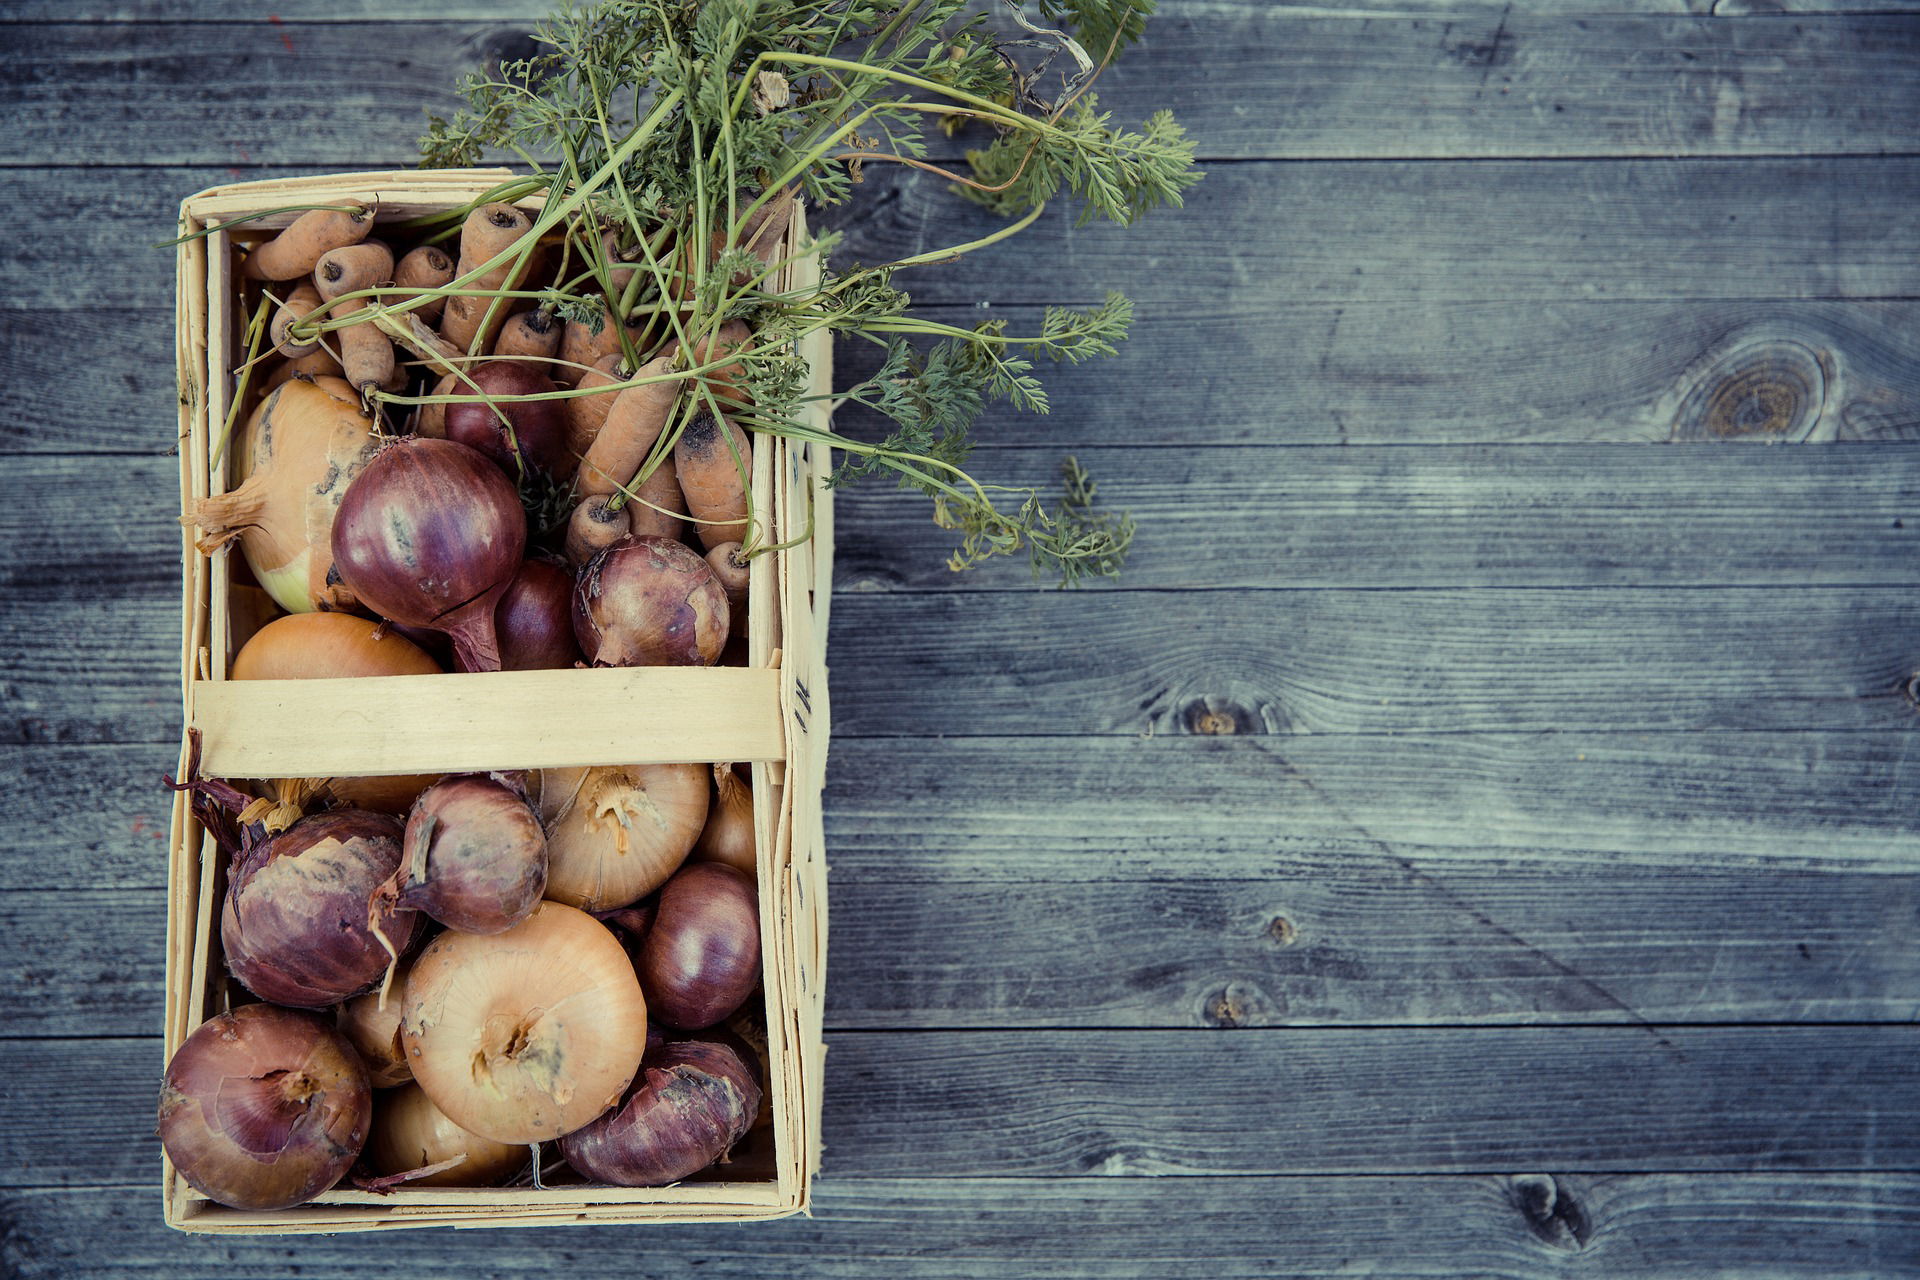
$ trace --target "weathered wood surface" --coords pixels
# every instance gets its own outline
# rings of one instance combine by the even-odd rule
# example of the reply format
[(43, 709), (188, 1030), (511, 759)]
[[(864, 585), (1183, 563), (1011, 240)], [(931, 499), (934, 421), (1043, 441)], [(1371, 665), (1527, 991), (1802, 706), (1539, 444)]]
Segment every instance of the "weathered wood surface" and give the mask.
[[(830, 1037), (824, 1140), (830, 1176), (911, 1178), (1490, 1172), (1574, 1168), (1584, 1172), (1904, 1172), (1920, 1130), (1920, 1089), (1914, 1088), (1920, 1029), (1912, 1026), (1634, 1027), (1065, 1031), (839, 1032)], [(141, 1182), (159, 1163), (152, 1123), (155, 1076), (163, 1065), (159, 1038), (0, 1041), (0, 1187), (82, 1186)], [(42, 1132), (61, 1134), (58, 1149), (49, 1149)]]
[[(1573, 16), (1506, 12), (1417, 17), (1323, 17), (1267, 6), (1169, 6), (1155, 24), (1153, 41), (1101, 76), (1099, 99), (1123, 121), (1169, 106), (1189, 128), (1204, 159), (1634, 155), (1871, 154), (1912, 148), (1912, 117), (1920, 108), (1920, 24), (1906, 16), (1840, 16), (1812, 25), (1785, 14), (1733, 22), (1702, 16)], [(70, 164), (72, 137), (94, 137), (86, 162), (183, 165), (276, 163), (358, 167), (370, 155), (406, 155), (430, 112), (446, 115), (458, 104), (447, 68), (524, 55), (532, 48), (524, 26), (429, 23), (385, 24), (376, 40), (355, 24), (298, 25), (258, 21), (223, 23), (214, 42), (199, 25), (66, 23), (17, 27), (0, 78), (0, 111), (16, 124), (0, 142), (0, 163)], [(936, 154), (959, 157), (963, 143), (941, 139)]]
[[(1233, 315), (1298, 303), (1504, 302), (1518, 307), (1584, 300), (1909, 299), (1920, 295), (1920, 257), (1909, 250), (1920, 234), (1920, 157), (1797, 157), (1776, 159), (1648, 161), (1251, 162), (1221, 166), (1189, 194), (1186, 209), (1131, 232), (1103, 225), (1074, 229), (1070, 213), (1050, 211), (1028, 234), (940, 267), (903, 271), (898, 283), (924, 304), (1091, 304), (1122, 287), (1148, 311), (1206, 305)], [(173, 257), (146, 248), (171, 236), (180, 198), (209, 185), (289, 171), (206, 168), (28, 169), (9, 175), (21, 216), (67, 226), (68, 236), (30, 239), (0, 264), (0, 292), (9, 308), (77, 307), (76, 278), (113, 278), (119, 306), (171, 312)], [(992, 224), (933, 177), (870, 169), (857, 210), (832, 215), (853, 237), (843, 259), (879, 263), (978, 238)]]
[[(1909, 589), (1857, 588), (1573, 591), (1546, 589), (1212, 591), (1176, 596), (1153, 591), (1039, 595), (987, 592), (887, 596), (849, 593), (835, 605), (836, 732), (890, 737), (1244, 732), (1288, 735), (1338, 733), (1905, 729), (1913, 725), (1920, 658), (1920, 604)], [(128, 600), (77, 594), (56, 584), (18, 588), (0, 624), (0, 645), (19, 652), (56, 634), (64, 646), (0, 686), (0, 742), (159, 741), (177, 729), (177, 692), (164, 675), (179, 646), (166, 632), (179, 611), (157, 584)], [(901, 664), (900, 634), (941, 638), (914, 646), (912, 663)], [(79, 684), (89, 696), (76, 706), (69, 692)]]
[[(1041, 369), (1053, 403), (1047, 416), (990, 407), (976, 430), (985, 445), (1030, 445), (1056, 453), (1103, 445), (1562, 443), (1652, 442), (1693, 435), (1725, 444), (1920, 439), (1920, 303), (1726, 299), (1706, 302), (1400, 303), (1288, 304), (1242, 312), (1172, 301), (1143, 311), (1117, 358)], [(8, 309), (0, 298), (0, 373), (20, 408), (0, 422), (0, 449), (9, 452), (152, 452), (161, 447), (174, 411), (172, 312), (108, 313), (92, 308), (46, 312)], [(1038, 332), (1039, 309), (940, 306), (924, 311), (947, 323), (973, 324), (988, 314), (1007, 319), (1011, 334)], [(869, 344), (844, 342), (836, 350), (837, 385), (848, 388), (875, 372), (877, 355)], [(880, 420), (854, 406), (835, 418), (842, 431), (879, 438)], [(112, 370), (78, 398), (69, 389), (75, 369)]]
[(541, 1274), (560, 1266), (580, 1274), (670, 1275), (683, 1260), (722, 1280), (754, 1280), (804, 1273), (850, 1280), (977, 1280), (989, 1274), (1068, 1280), (1268, 1280), (1273, 1276), (1415, 1278), (1474, 1276), (1497, 1280), (1665, 1280), (1673, 1276), (1793, 1276), (1800, 1280), (1912, 1274), (1910, 1239), (1920, 1227), (1920, 1178), (1909, 1174), (1583, 1175), (1533, 1169), (1505, 1175), (1141, 1179), (1113, 1177), (898, 1180), (828, 1176), (817, 1183), (815, 1217), (748, 1225), (682, 1226), (648, 1232), (609, 1227), (468, 1235), (412, 1231), (291, 1242), (227, 1237), (217, 1243), (155, 1230), (159, 1194), (147, 1178), (130, 1187), (14, 1191), (0, 1199), (0, 1257), (19, 1280), (63, 1280), (109, 1267), (113, 1275), (243, 1280), (294, 1273), (309, 1280), (360, 1280), (372, 1271), (432, 1279)]
[[(1840, 449), (1728, 450), (1705, 444), (1628, 450), (1602, 446), (1561, 450), (1518, 447), (1398, 448), (1082, 448), (1076, 455), (1097, 479), (1104, 500), (1135, 515), (1141, 534), (1119, 589), (1530, 586), (1920, 586), (1920, 475), (1904, 465), (1911, 446), (1880, 443)], [(72, 575), (165, 596), (164, 575), (152, 571), (180, 538), (174, 520), (151, 504), (129, 512), (98, 536), (80, 539), (54, 513), (75, 509), (108, 473), (130, 487), (158, 495), (173, 480), (178, 464), (168, 457), (31, 456), (12, 459), (0, 480), (0, 534), (11, 550), (1, 581), (31, 594)], [(875, 480), (841, 491), (837, 510), (846, 545), (835, 566), (839, 591), (1025, 590), (1033, 580), (1026, 562), (1016, 558), (957, 575), (943, 564), (955, 538), (932, 524), (924, 496)], [(1020, 449), (978, 453), (973, 465), (983, 479), (1057, 493), (1060, 459), (1047, 451)]]
[[(0, 255), (0, 370), (16, 410), (0, 423), (1, 637), (2, 794), (0, 1016), (0, 1271), (38, 1275), (487, 1274), (567, 1266), (766, 1276), (1920, 1276), (1920, 1131), (1915, 582), (1920, 371), (1919, 33), (1908, 0), (1396, 0), (1367, 8), (1170, 0), (1145, 59), (1102, 78), (1108, 106), (1171, 101), (1216, 162), (1187, 209), (1124, 234), (1051, 216), (1013, 245), (899, 281), (944, 319), (1036, 321), (1039, 307), (1125, 289), (1142, 303), (1134, 341), (1117, 360), (1050, 372), (1052, 417), (990, 416), (977, 462), (994, 477), (1039, 482), (1071, 450), (1144, 522), (1138, 559), (1118, 591), (1031, 594), (1019, 568), (949, 580), (922, 506), (878, 485), (845, 494), (832, 652), (838, 729), (827, 799), (834, 902), (826, 1168), (813, 1221), (682, 1230), (209, 1243), (165, 1235), (154, 1194), (161, 849), (177, 723), (171, 349), (171, 217), (182, 194), (239, 177), (408, 163), (423, 104), (542, 7), (515, 0), (238, 6), (25, 0), (0, 18), (10, 191), (29, 223), (63, 228)], [(843, 259), (874, 261), (980, 235), (991, 223), (926, 179), (870, 170)]]

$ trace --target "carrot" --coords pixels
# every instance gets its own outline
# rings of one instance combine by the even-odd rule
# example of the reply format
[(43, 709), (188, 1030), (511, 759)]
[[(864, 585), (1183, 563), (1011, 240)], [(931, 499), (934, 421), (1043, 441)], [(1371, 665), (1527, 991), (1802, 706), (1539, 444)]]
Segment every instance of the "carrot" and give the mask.
[[(494, 345), (493, 354), (497, 357), (553, 357), (558, 349), (564, 326), (550, 311), (536, 309), (511, 316), (502, 327)], [(549, 368), (543, 365), (543, 372)]]
[[(330, 302), (344, 295), (375, 287), (390, 280), (395, 269), (391, 253), (384, 245), (362, 244), (328, 251), (314, 267), (314, 280), (321, 297)], [(393, 343), (384, 332), (371, 322), (360, 322), (337, 330), (342, 362), (348, 382), (363, 392), (370, 387), (386, 388), (398, 374)], [(333, 315), (345, 319), (364, 309), (368, 304), (367, 299), (353, 298), (336, 304)]]
[(709, 550), (728, 542), (739, 542), (745, 537), (748, 506), (743, 474), (751, 474), (751, 445), (744, 430), (708, 411), (700, 411), (684, 429), (673, 450), (679, 485), (686, 499), (700, 542)]
[[(455, 263), (449, 255), (436, 246), (422, 246), (411, 251), (399, 260), (394, 272), (394, 282), (397, 287), (414, 291), (409, 296), (395, 300), (401, 302), (410, 301), (423, 293), (443, 287), (451, 282), (455, 273)], [(429, 325), (437, 323), (441, 318), (446, 302), (445, 297), (434, 297), (413, 312)]]
[(310, 281), (302, 281), (280, 304), (270, 327), (270, 339), (274, 349), (291, 360), (311, 354), (318, 349), (318, 338), (301, 343), (290, 342), (288, 332), (293, 323), (309, 314), (321, 304), (322, 299), (318, 291)]
[[(469, 215), (461, 231), (458, 276), (464, 277), (519, 242), (532, 226), (530, 217), (510, 204), (495, 203), (482, 206)], [(453, 296), (448, 299), (442, 322), (441, 335), (468, 354), (483, 354), (495, 330), (508, 314), (505, 300), (486, 297)], [(464, 286), (479, 290), (510, 289), (531, 263), (531, 253), (517, 262), (509, 260), (469, 282)], [(491, 310), (492, 322), (486, 322)]]
[(343, 370), (332, 354), (323, 347), (306, 355), (285, 361), (276, 367), (262, 384), (261, 391), (262, 396), (295, 377), (343, 376)]
[[(576, 475), (576, 490), (582, 497), (612, 495), (631, 482), (640, 469), (665, 426), (680, 389), (679, 380), (669, 379), (626, 388), (615, 398), (597, 435), (581, 460)], [(671, 374), (671, 365), (664, 359), (657, 359), (640, 368), (638, 377), (655, 377)]]
[(274, 281), (294, 280), (309, 274), (322, 256), (330, 250), (358, 243), (366, 238), (373, 225), (377, 206), (367, 206), (353, 212), (334, 210), (314, 210), (303, 214), (271, 240), (255, 248), (245, 259), (243, 271), (247, 278)]
[(669, 454), (649, 477), (635, 491), (640, 501), (629, 501), (624, 507), (634, 534), (650, 534), (678, 541), (683, 535), (686, 503), (678, 482), (673, 457)]
[[(434, 438), (445, 438), (445, 413), (451, 406), (445, 403), (430, 403), (421, 405), (415, 429), (416, 435)], [(431, 394), (435, 396), (453, 395), (459, 393), (461, 380), (458, 374), (450, 372), (441, 378), (432, 389)]]
[(742, 554), (742, 545), (736, 541), (728, 541), (712, 548), (705, 557), (727, 597), (730, 608), (730, 636), (744, 636), (746, 632), (747, 601), (750, 579), (749, 563)]
[[(585, 456), (604, 423), (618, 392), (603, 392), (598, 394), (569, 398), (561, 402), (568, 422), (567, 447), (570, 456), (576, 458)], [(623, 357), (616, 353), (604, 357), (594, 363), (592, 369), (580, 375), (575, 389), (600, 387), (622, 380)]]
[[(603, 251), (609, 263), (618, 264), (638, 263), (642, 256), (638, 246), (625, 249), (620, 248), (621, 231), (611, 228), (602, 232), (601, 241)], [(615, 297), (622, 295), (634, 274), (642, 268), (634, 265), (613, 265), (609, 273), (611, 288)]]
[[(751, 349), (751, 331), (744, 322), (736, 319), (727, 321), (715, 335), (697, 344), (695, 357), (687, 366), (700, 365), (738, 351), (743, 352)], [(749, 407), (752, 403), (751, 396), (738, 385), (745, 372), (743, 365), (736, 362), (712, 370), (698, 377), (700, 384), (722, 403), (735, 407)], [(679, 339), (672, 339), (662, 348), (661, 355), (675, 357), (681, 350)]]
[[(619, 330), (614, 323), (611, 311), (602, 312), (601, 324), (597, 334), (589, 325), (573, 320), (567, 321), (559, 349), (560, 359), (579, 365), (592, 365), (609, 355), (623, 354)], [(644, 357), (649, 349), (651, 324), (626, 325), (626, 332), (636, 354)], [(555, 379), (575, 386), (582, 376), (581, 370), (556, 365)]]
[(629, 514), (632, 504), (610, 511), (603, 495), (582, 500), (575, 508), (569, 520), (565, 541), (565, 556), (577, 568), (583, 565), (601, 550), (625, 538), (632, 532)]

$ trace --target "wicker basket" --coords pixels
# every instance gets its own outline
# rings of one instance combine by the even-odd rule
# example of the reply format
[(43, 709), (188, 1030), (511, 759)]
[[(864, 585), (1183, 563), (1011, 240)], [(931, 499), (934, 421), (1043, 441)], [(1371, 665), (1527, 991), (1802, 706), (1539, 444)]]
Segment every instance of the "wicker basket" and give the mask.
[[(183, 537), (183, 698), (185, 726), (201, 736), (201, 774), (236, 778), (402, 774), (673, 761), (752, 762), (772, 1115), (771, 1140), (708, 1179), (649, 1189), (597, 1187), (399, 1190), (383, 1195), (338, 1189), (294, 1210), (248, 1213), (209, 1202), (166, 1165), (164, 1203), (169, 1225), (195, 1232), (310, 1233), (436, 1225), (483, 1226), (769, 1219), (805, 1210), (818, 1161), (826, 923), (820, 801), (828, 733), (824, 656), (832, 548), (831, 495), (820, 482), (830, 463), (825, 449), (762, 436), (753, 461), (756, 515), (784, 543), (813, 528), (813, 539), (752, 562), (747, 667), (610, 669), (326, 680), (229, 682), (225, 676), (240, 624), (230, 610), (228, 553), (201, 554), (190, 533)], [(284, 213), (188, 242), (179, 251), (177, 311), (182, 505), (226, 488), (226, 477), (210, 464), (210, 441), (226, 418), (242, 337), (236, 244), (296, 216)], [(168, 1055), (229, 996), (216, 923), (225, 866), (181, 796), (174, 803), (170, 848), (165, 1040)], [(466, 203), (511, 176), (504, 170), (374, 172), (255, 182), (209, 189), (183, 202), (182, 230), (195, 231), (289, 205), (378, 200), (381, 220), (408, 218)], [(806, 343), (816, 393), (829, 389), (830, 344), (822, 333)], [(785, 284), (804, 284), (818, 264), (800, 260)], [(804, 233), (796, 216), (790, 245)]]

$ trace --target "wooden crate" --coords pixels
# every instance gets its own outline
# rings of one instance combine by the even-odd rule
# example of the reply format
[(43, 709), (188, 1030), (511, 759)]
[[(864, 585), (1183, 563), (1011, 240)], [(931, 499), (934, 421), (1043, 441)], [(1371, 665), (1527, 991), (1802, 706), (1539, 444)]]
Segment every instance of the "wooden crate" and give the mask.
[[(187, 730), (199, 731), (203, 776), (262, 777), (401, 774), (674, 761), (752, 762), (770, 1066), (772, 1149), (740, 1164), (753, 1178), (690, 1181), (667, 1188), (401, 1189), (385, 1196), (338, 1189), (294, 1210), (249, 1213), (211, 1203), (165, 1165), (164, 1206), (169, 1225), (194, 1232), (314, 1233), (440, 1225), (469, 1227), (761, 1219), (805, 1211), (818, 1158), (824, 1046), (820, 1043), (826, 936), (821, 794), (829, 729), (824, 658), (832, 548), (832, 496), (822, 483), (831, 462), (824, 448), (759, 437), (754, 458), (755, 513), (784, 543), (813, 526), (812, 540), (752, 562), (747, 667), (578, 670), (305, 681), (230, 682), (229, 553), (201, 554), (190, 531), (183, 532), (183, 770), (187, 763)], [(182, 505), (227, 488), (225, 469), (210, 466), (212, 442), (225, 420), (243, 337), (236, 246), (298, 215), (282, 213), (188, 242), (179, 250), (177, 311)], [(190, 1032), (222, 1007), (227, 987), (217, 928), (223, 861), (181, 796), (174, 803), (170, 846), (165, 1041), (169, 1058)], [(180, 212), (183, 233), (246, 218), (285, 205), (378, 200), (382, 222), (467, 203), (511, 175), (505, 170), (371, 172), (253, 182), (213, 188), (186, 199)], [(806, 340), (820, 424), (825, 425), (831, 346), (823, 333)], [(809, 259), (789, 268), (789, 286), (818, 276)], [(796, 215), (789, 245), (805, 233)]]

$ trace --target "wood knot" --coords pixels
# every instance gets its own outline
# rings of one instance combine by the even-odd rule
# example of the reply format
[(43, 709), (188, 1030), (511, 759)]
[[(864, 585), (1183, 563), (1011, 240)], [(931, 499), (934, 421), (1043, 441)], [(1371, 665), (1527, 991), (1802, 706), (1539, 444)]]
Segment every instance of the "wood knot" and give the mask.
[(1525, 1219), (1532, 1234), (1550, 1247), (1571, 1252), (1584, 1248), (1591, 1235), (1591, 1224), (1583, 1209), (1570, 1193), (1570, 1188), (1550, 1175), (1519, 1175), (1510, 1180), (1509, 1200)]
[(1278, 947), (1291, 947), (1297, 940), (1297, 931), (1293, 923), (1284, 916), (1276, 915), (1267, 925), (1265, 933)]
[(1675, 440), (1706, 441), (1749, 439), (1765, 441), (1797, 442), (1809, 439), (1822, 416), (1829, 392), (1827, 369), (1818, 354), (1800, 343), (1780, 338), (1745, 342), (1721, 354), (1701, 372), (1678, 406), (1671, 438)]
[(1239, 982), (1231, 982), (1209, 994), (1202, 1003), (1201, 1018), (1206, 1025), (1220, 1029), (1236, 1029), (1251, 1025), (1257, 1021), (1270, 1021), (1270, 1014), (1265, 994), (1258, 989)]
[(1255, 734), (1261, 731), (1260, 722), (1247, 710), (1225, 699), (1203, 698), (1190, 703), (1184, 708), (1183, 717), (1189, 732), (1199, 735), (1216, 736)]

